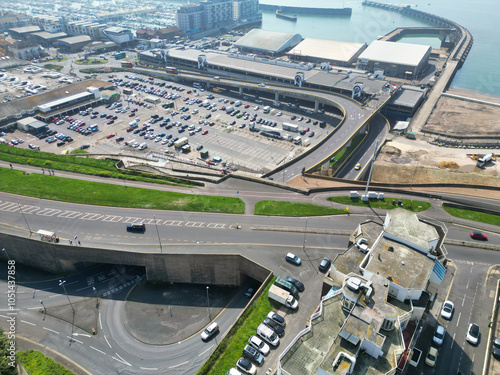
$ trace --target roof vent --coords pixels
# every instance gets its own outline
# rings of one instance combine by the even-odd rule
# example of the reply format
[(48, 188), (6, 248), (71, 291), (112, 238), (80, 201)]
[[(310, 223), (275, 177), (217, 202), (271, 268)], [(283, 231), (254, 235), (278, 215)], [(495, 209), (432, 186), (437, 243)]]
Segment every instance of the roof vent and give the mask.
[(361, 282), (362, 281), (358, 278), (356, 277), (352, 277), (348, 279), (346, 283), (347, 287), (353, 291), (357, 291), (359, 289)]

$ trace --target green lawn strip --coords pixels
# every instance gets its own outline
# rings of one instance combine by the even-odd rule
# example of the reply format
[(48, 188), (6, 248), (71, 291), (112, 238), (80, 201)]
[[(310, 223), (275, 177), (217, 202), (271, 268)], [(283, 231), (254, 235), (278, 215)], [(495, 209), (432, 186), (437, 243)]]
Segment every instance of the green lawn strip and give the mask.
[(29, 375), (74, 375), (74, 373), (68, 370), (64, 367), (50, 358), (38, 351), (30, 350), (25, 351), (16, 353), (16, 356), (18, 360), (23, 366), (25, 368)]
[(125, 69), (120, 67), (105, 67), (103, 68), (83, 68), (78, 70), (81, 71), (79, 72), (88, 74), (89, 73), (94, 73), (113, 72), (121, 72), (125, 71)]
[(54, 70), (58, 71), (59, 72), (64, 68), (63, 66), (54, 64), (45, 64), (44, 67), (45, 69)]
[[(392, 198), (386, 197), (382, 200), (376, 199), (371, 199), (367, 202), (362, 202), (360, 198), (352, 198), (344, 196), (337, 197), (331, 197), (327, 198), (328, 201), (335, 202), (343, 205), (350, 206), (362, 206), (374, 208), (391, 209), (397, 208), (397, 201), (402, 200), (403, 208), (413, 212), (419, 212), (424, 211), (431, 207), (430, 203), (421, 201), (406, 199)], [(396, 204), (392, 204), (394, 200)]]
[(6, 334), (0, 327), (0, 375), (17, 375), (18, 373), (16, 367), (11, 365), (15, 362), (15, 358), (12, 358), (11, 355), (15, 350), (15, 345), (9, 337), (7, 332)]
[(452, 207), (448, 206), (444, 202), (443, 209), (452, 216), (479, 222), (500, 226), (500, 215), (496, 215), (473, 210)]
[(239, 320), (235, 324), (228, 333), (211, 356), (197, 373), (197, 375), (213, 375), (226, 374), (231, 367), (236, 367), (236, 363), (242, 355), (243, 348), (247, 344), (249, 337), (256, 334), (256, 330), (259, 324), (263, 322), (267, 315), (273, 308), (268, 297), (268, 291), (270, 287), (274, 282), (276, 278), (274, 276), (258, 299), (255, 300), (244, 312)]
[(256, 203), (254, 210), (255, 215), (280, 216), (313, 216), (328, 215), (343, 214), (347, 211), (341, 209), (318, 205), (307, 203), (268, 200), (266, 200)]
[[(193, 186), (190, 182), (171, 177), (161, 176), (130, 170), (119, 171), (115, 165), (117, 161), (109, 159), (98, 159), (83, 157), (79, 157), (72, 155), (62, 155), (17, 148), (5, 145), (0, 145), (0, 160), (12, 163), (30, 165), (48, 169), (54, 169), (98, 176), (156, 183), (172, 185), (187, 186)], [(78, 153), (85, 154), (84, 150)]]
[(207, 212), (236, 213), (244, 213), (245, 204), (241, 199), (237, 198), (199, 195), (195, 195), (146, 189), (125, 186), (63, 178), (35, 173), (27, 175), (20, 171), (1, 168), (0, 172), (2, 176), (0, 180), (0, 191), (39, 198), (78, 203), (107, 206), (157, 209)]
[(350, 146), (345, 147), (340, 150), (334, 155), (333, 155), (335, 158), (334, 162), (330, 161), (330, 166), (332, 166), (335, 168), (339, 167), (351, 154), (362, 141), (364, 139), (365, 135), (363, 134), (359, 134), (355, 136), (352, 139)]
[(80, 60), (75, 60), (74, 63), (78, 65), (85, 65), (100, 64), (104, 64), (108, 62), (108, 60), (102, 59), (84, 59)]

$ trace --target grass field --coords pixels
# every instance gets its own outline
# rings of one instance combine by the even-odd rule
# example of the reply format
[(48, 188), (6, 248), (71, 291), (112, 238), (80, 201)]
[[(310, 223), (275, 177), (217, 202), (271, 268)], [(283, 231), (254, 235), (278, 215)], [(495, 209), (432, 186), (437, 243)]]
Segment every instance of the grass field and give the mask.
[(406, 199), (402, 199), (386, 197), (382, 200), (375, 199), (371, 199), (367, 202), (362, 202), (360, 198), (352, 198), (345, 196), (339, 197), (331, 197), (327, 198), (328, 201), (335, 202), (343, 205), (350, 206), (362, 206), (374, 208), (391, 209), (398, 207), (397, 204), (393, 204), (393, 199), (396, 203), (401, 199), (403, 206), (403, 208), (413, 212), (419, 212), (424, 211), (431, 207), (431, 204), (427, 202)]
[(201, 369), (197, 373), (197, 375), (213, 375), (226, 374), (231, 367), (236, 367), (236, 363), (241, 356), (244, 347), (248, 341), (249, 337), (256, 334), (256, 330), (259, 324), (265, 319), (267, 315), (273, 308), (268, 297), (268, 290), (275, 280), (274, 277), (257, 300), (255, 300), (253, 304), (246, 309), (242, 316), (221, 342), (213, 354), (205, 363)]
[(52, 64), (48, 63), (50, 64), (45, 64), (44, 67), (46, 69), (55, 70), (59, 72), (64, 68), (64, 67), (60, 65)]
[(477, 211), (458, 208), (450, 207), (443, 203), (443, 209), (447, 212), (452, 216), (484, 223), (500, 226), (500, 215), (489, 214)]
[(292, 202), (282, 201), (267, 200), (258, 202), (255, 206), (255, 215), (282, 216), (311, 216), (330, 215), (343, 214), (347, 212), (342, 209), (335, 208), (307, 203)]
[(21, 363), (28, 373), (30, 375), (73, 375), (74, 373), (68, 370), (64, 367), (38, 351), (28, 350), (23, 352), (19, 352), (16, 354), (17, 360)]
[(19, 171), (1, 168), (0, 191), (39, 198), (94, 205), (172, 210), (231, 213), (244, 213), (245, 206), (244, 202), (237, 198), (186, 194), (146, 189), (71, 179), (35, 173), (26, 175)]

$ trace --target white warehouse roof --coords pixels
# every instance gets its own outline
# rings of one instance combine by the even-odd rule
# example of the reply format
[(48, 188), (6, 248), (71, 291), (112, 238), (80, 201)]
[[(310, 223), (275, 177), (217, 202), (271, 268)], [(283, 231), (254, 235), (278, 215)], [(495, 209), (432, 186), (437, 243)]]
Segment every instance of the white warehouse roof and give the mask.
[(296, 46), (302, 40), (302, 36), (298, 34), (287, 33), (257, 29), (253, 29), (234, 43), (235, 47), (261, 50), (273, 53), (280, 52), (288, 48)]
[(418, 66), (431, 48), (430, 46), (384, 41), (373, 41), (359, 57), (358, 60), (363, 60), (376, 61), (393, 64), (412, 66)]
[(359, 52), (366, 48), (366, 43), (356, 43), (321, 39), (311, 38), (306, 38), (291, 50), (287, 55), (306, 56), (314, 58), (318, 58), (327, 60), (348, 62), (354, 58)]

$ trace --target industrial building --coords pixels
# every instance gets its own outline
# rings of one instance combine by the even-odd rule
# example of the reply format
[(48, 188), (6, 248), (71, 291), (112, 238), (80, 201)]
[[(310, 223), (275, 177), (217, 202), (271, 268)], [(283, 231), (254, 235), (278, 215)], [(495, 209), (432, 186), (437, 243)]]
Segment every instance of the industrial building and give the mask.
[(294, 47), (291, 51), (286, 54), (290, 57), (290, 59), (308, 62), (319, 63), (325, 62), (332, 65), (350, 67), (357, 61), (358, 56), (367, 48), (367, 43), (354, 43), (341, 41), (337, 41), (313, 38), (305, 38), (304, 40)]
[(66, 38), (60, 39), (56, 43), (62, 51), (67, 52), (74, 52), (81, 51), (84, 46), (85, 46), (92, 40), (90, 36), (86, 35), (77, 35), (79, 36), (74, 36)]
[(273, 31), (257, 29), (252, 29), (252, 30), (235, 42), (234, 46), (238, 48), (241, 52), (255, 53), (263, 55), (269, 55), (274, 56), (282, 54), (302, 41), (302, 37), (300, 34), (296, 34)]
[(426, 68), (432, 49), (430, 46), (384, 41), (373, 41), (358, 58), (357, 64), (357, 68), (372, 72), (381, 70), (385, 75), (407, 79), (412, 79), (419, 78)]

